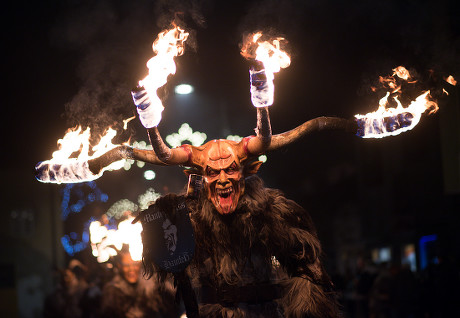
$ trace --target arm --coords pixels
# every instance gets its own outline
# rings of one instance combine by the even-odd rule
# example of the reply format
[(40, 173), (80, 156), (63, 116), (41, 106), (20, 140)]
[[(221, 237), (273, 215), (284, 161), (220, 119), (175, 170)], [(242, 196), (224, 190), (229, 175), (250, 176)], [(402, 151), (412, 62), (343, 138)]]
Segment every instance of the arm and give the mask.
[(273, 212), (277, 216), (272, 229), (271, 236), (274, 247), (273, 251), (275, 256), (291, 278), (287, 282), (284, 296), (282, 302), (287, 316), (307, 317), (338, 317), (338, 306), (332, 288), (332, 284), (321, 262), (321, 246), (312, 221), (308, 213), (296, 203), (281, 196), (277, 196), (272, 205)]

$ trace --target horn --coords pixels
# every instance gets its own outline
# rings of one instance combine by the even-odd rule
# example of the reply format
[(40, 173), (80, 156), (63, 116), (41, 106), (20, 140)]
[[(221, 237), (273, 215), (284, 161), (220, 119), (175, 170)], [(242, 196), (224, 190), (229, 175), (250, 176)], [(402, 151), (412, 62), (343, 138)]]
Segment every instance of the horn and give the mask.
[(90, 170), (94, 174), (99, 174), (102, 169), (108, 166), (114, 162), (124, 159), (130, 159), (137, 160), (157, 165), (166, 165), (165, 163), (158, 159), (157, 155), (151, 150), (148, 150), (133, 148), (129, 146), (123, 145), (110, 150), (102, 155), (96, 158), (88, 160), (88, 166)]
[(165, 144), (158, 130), (157, 126), (147, 129), (149, 138), (152, 145), (154, 151), (158, 159), (163, 163), (167, 165), (180, 165), (188, 163), (190, 159), (190, 152), (184, 147), (179, 147), (171, 149)]
[[(286, 146), (300, 138), (315, 131), (330, 130), (343, 130), (351, 133), (356, 134), (358, 127), (356, 121), (335, 117), (320, 117), (310, 120), (291, 130), (277, 135), (271, 136), (271, 129), (268, 111), (265, 107), (262, 107), (258, 109), (257, 138), (250, 138), (247, 145), (248, 151), (251, 155), (256, 155)], [(96, 158), (88, 160), (88, 165), (91, 172), (97, 174), (105, 167), (109, 166), (112, 163), (124, 159), (130, 159), (137, 160), (156, 165), (180, 165), (189, 163), (193, 165), (191, 158), (191, 153), (200, 149), (189, 145), (171, 149), (165, 145), (156, 126), (147, 130), (153, 147), (155, 151), (133, 148), (125, 145), (117, 147)]]
[(251, 138), (248, 143), (247, 147), (248, 151), (251, 155), (258, 155), (264, 153), (269, 147), (271, 143), (272, 139), (272, 133), (268, 107), (257, 107), (257, 127), (255, 130), (256, 134), (256, 138)]
[(279, 134), (273, 136), (270, 144), (267, 149), (267, 151), (272, 151), (290, 144), (300, 138), (315, 131), (330, 130), (344, 130), (344, 131), (356, 134), (358, 127), (356, 121), (342, 118), (334, 117), (319, 117), (308, 121), (289, 131)]

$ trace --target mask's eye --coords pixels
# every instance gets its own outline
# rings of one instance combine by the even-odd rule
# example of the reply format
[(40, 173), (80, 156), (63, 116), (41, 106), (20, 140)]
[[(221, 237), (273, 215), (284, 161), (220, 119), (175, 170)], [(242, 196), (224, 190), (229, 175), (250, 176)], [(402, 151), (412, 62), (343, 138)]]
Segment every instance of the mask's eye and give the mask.
[(206, 169), (206, 175), (212, 177), (214, 177), (218, 175), (219, 173), (219, 171), (217, 170), (215, 170), (211, 168), (208, 166)]
[(235, 162), (233, 162), (226, 170), (225, 168), (225, 172), (230, 175), (235, 173), (238, 172), (238, 168)]

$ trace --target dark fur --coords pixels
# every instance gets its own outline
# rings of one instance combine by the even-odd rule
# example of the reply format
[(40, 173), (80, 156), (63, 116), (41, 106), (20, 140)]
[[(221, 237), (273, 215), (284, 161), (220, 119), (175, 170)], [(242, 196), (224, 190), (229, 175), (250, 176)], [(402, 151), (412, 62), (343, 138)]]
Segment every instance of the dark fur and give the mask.
[[(227, 286), (240, 286), (265, 283), (283, 278), (284, 292), (282, 299), (278, 300), (281, 312), (287, 317), (339, 317), (338, 309), (334, 294), (331, 290), (331, 283), (320, 262), (321, 248), (312, 220), (306, 211), (292, 200), (288, 200), (279, 190), (265, 188), (260, 178), (253, 176), (246, 180), (245, 193), (241, 199), (235, 212), (229, 215), (219, 215), (211, 202), (204, 198), (188, 202), (197, 245), (194, 260), (190, 269), (194, 287), (207, 286), (217, 289)], [(247, 304), (235, 304), (231, 306), (219, 304), (206, 304), (201, 306), (200, 313), (204, 316), (221, 317), (230, 311), (237, 317), (267, 316), (266, 312), (271, 312), (270, 316), (278, 316), (275, 302), (268, 302), (249, 308)], [(170, 194), (155, 203), (165, 206), (171, 206), (176, 197)], [(280, 266), (273, 265), (272, 256), (279, 262)]]

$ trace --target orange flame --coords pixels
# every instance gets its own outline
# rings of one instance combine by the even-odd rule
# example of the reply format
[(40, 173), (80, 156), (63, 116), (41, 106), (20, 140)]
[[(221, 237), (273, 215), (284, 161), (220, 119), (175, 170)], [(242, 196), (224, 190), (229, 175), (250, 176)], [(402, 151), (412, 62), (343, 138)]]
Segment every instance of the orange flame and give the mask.
[(89, 227), (91, 247), (93, 256), (97, 257), (97, 262), (102, 263), (108, 261), (110, 257), (117, 255), (117, 251), (122, 249), (123, 244), (129, 245), (129, 250), (131, 257), (134, 261), (140, 261), (142, 258), (142, 252), (143, 248), (141, 236), (142, 226), (139, 222), (134, 224), (132, 224), (134, 217), (130, 215), (127, 219), (119, 223), (117, 229), (109, 229), (99, 221), (92, 221)]
[(129, 118), (123, 120), (123, 129), (126, 130), (127, 130), (128, 123), (137, 117), (135, 116), (133, 116)]
[(262, 32), (257, 32), (246, 38), (246, 40), (243, 44), (241, 51), (241, 53), (245, 58), (250, 59), (254, 59), (259, 61), (263, 63), (266, 72), (268, 72), (272, 74), (280, 71), (281, 68), (287, 68), (290, 64), (291, 60), (288, 54), (280, 49), (280, 42), (286, 40), (280, 36), (269, 41), (262, 41), (261, 39), (263, 35)]
[(394, 75), (396, 75), (400, 78), (406, 80), (406, 81), (411, 77), (409, 72), (405, 67), (401, 66), (397, 67), (398, 68), (393, 69), (394, 73)]
[(262, 41), (261, 39), (263, 35), (262, 32), (257, 32), (245, 38), (241, 51), (242, 56), (248, 59), (254, 59), (261, 62), (265, 68), (261, 71), (250, 70), (251, 77), (256, 76), (262, 72), (265, 73), (266, 79), (266, 86), (257, 89), (251, 84), (251, 98), (254, 106), (259, 107), (272, 105), (274, 98), (274, 86), (273, 82), (274, 78), (274, 73), (279, 72), (281, 68), (287, 68), (290, 64), (291, 60), (288, 54), (280, 49), (280, 42), (285, 40), (284, 38), (278, 37), (269, 41)]
[(402, 66), (393, 69), (394, 73), (392, 77), (380, 77), (380, 82), (385, 84), (390, 91), (379, 101), (379, 106), (377, 110), (364, 115), (355, 114), (358, 124), (358, 135), (364, 138), (380, 138), (388, 136), (393, 136), (412, 129), (418, 124), (423, 113), (427, 111), (431, 114), (438, 110), (437, 103), (429, 99), (430, 95), (430, 91), (423, 92), (405, 108), (396, 96), (391, 98), (397, 103), (397, 108), (388, 107), (389, 103), (388, 99), (391, 93), (400, 92), (401, 88), (394, 76), (397, 76), (403, 80), (408, 81), (411, 77), (409, 71)]
[(450, 75), (445, 79), (446, 81), (447, 82), (452, 85), (455, 86), (457, 85), (457, 82), (452, 75)]
[(151, 58), (147, 63), (149, 73), (143, 80), (139, 81), (139, 85), (144, 87), (150, 99), (151, 103), (149, 111), (153, 113), (154, 121), (153, 126), (157, 126), (161, 119), (161, 114), (164, 108), (160, 99), (157, 94), (157, 89), (161, 87), (167, 83), (168, 76), (176, 73), (176, 66), (174, 58), (183, 54), (185, 42), (190, 34), (176, 25), (174, 28), (161, 32), (153, 43), (152, 47), (156, 55)]
[[(112, 140), (117, 134), (114, 129), (108, 128), (97, 145), (91, 147), (90, 142), (90, 127), (84, 130), (80, 127), (68, 130), (63, 138), (58, 140), (59, 150), (52, 153), (52, 159), (41, 162), (36, 166), (36, 170), (41, 172), (37, 179), (42, 182), (63, 183), (74, 183), (90, 181), (97, 179), (102, 175), (104, 171), (111, 170), (117, 170), (124, 166), (125, 160), (120, 160), (111, 164), (103, 169), (98, 175), (93, 174), (89, 169), (88, 164), (88, 160), (98, 157), (117, 146), (118, 145), (112, 144)], [(72, 157), (74, 153), (78, 153), (78, 157)]]

